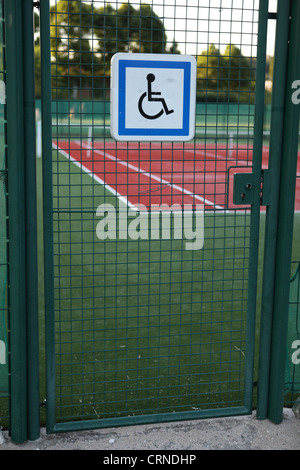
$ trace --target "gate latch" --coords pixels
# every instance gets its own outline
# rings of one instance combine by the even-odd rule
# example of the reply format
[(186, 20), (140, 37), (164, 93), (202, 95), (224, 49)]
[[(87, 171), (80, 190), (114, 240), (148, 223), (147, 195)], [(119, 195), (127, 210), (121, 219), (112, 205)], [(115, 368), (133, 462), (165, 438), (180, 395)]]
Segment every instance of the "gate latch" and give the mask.
[(233, 197), (233, 203), (236, 205), (249, 205), (253, 204), (253, 200), (254, 178), (254, 173), (236, 173), (234, 174)]
[[(236, 205), (250, 205), (254, 203), (254, 188), (255, 184), (254, 173), (234, 173), (233, 196), (233, 203)], [(260, 205), (265, 206), (269, 206), (270, 202), (271, 182), (270, 173), (270, 169), (265, 169), (261, 171), (260, 194)]]

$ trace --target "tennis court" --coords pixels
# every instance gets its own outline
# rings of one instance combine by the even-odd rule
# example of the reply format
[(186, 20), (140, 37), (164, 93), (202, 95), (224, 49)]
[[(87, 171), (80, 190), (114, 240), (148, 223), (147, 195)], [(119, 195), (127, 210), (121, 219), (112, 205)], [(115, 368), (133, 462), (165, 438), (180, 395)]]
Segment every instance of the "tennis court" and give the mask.
[[(237, 172), (251, 172), (252, 158), (252, 143), (235, 143), (231, 134), (223, 143), (209, 142), (209, 135), (205, 143), (189, 143), (185, 144), (171, 143), (123, 143), (90, 138), (86, 139), (53, 140), (53, 147), (101, 184), (113, 194), (117, 194), (122, 200), (130, 206), (143, 205), (149, 208), (151, 204), (169, 204), (191, 205), (202, 204), (205, 210), (229, 210), (238, 208), (233, 202), (233, 175)], [(268, 165), (269, 146), (263, 145), (262, 169), (266, 169)], [(300, 211), (300, 182), (297, 178), (297, 184), (295, 204), (295, 211)], [(297, 175), (300, 175), (300, 159), (299, 157)], [(263, 205), (261, 210), (266, 211)]]

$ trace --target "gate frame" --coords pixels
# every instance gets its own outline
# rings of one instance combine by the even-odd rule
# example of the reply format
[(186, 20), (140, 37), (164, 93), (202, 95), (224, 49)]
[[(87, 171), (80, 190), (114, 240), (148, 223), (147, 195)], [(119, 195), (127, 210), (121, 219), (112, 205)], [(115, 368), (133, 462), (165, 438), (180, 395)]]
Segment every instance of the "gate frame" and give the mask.
[(259, 419), (266, 419), (267, 413), (269, 378), (272, 320), (274, 301), (273, 295), (274, 291), (276, 246), (278, 219), (279, 191), (274, 191), (274, 188), (278, 188), (280, 184), (280, 168), (282, 156), (282, 149), (284, 118), (284, 107), (285, 95), (282, 91), (285, 86), (287, 62), (290, 19), (289, 20), (291, 0), (279, 0), (278, 5), (276, 19), (276, 33), (274, 57), (274, 64), (270, 132), (269, 164), (268, 167), (271, 173), (272, 181), (270, 199), (272, 202), (266, 209), (266, 213), (263, 270), (263, 280), (261, 310), (260, 346), (259, 357), (258, 388), (258, 400), (257, 415)]
[[(287, 59), (286, 75), (283, 90), (285, 90), (283, 123), (282, 146), (280, 170), (280, 180), (278, 188), (278, 223), (276, 233), (277, 239), (275, 255), (273, 299), (273, 316), (271, 330), (270, 360), (268, 392), (267, 417), (277, 425), (282, 421), (284, 398), (284, 380), (286, 361), (289, 302), (290, 275), (293, 235), (295, 191), (297, 169), (300, 105), (292, 103), (292, 83), (300, 78), (300, 0), (291, 0), (290, 5), (290, 18)], [(285, 0), (279, 0), (280, 5)]]
[(294, 214), (295, 188), (297, 168), (299, 122), (299, 107), (292, 103), (291, 96), (291, 83), (295, 80), (300, 78), (300, 0), (278, 0), (276, 38), (274, 62), (271, 126), (269, 160), (269, 168), (272, 173), (271, 205), (267, 207), (264, 252), (261, 328), (259, 360), (258, 393), (257, 419), (269, 419), (278, 425), (282, 420), (284, 397), (284, 378), (286, 358), (289, 297), (289, 286), (292, 246)]
[[(56, 378), (55, 373), (54, 288), (53, 245), (53, 228), (52, 217), (44, 217), (44, 226), (45, 301), (46, 329), (47, 379), (47, 433), (74, 431), (144, 423), (215, 417), (221, 417), (237, 415), (247, 415), (252, 413), (254, 359), (254, 345), (257, 279), (258, 252), (261, 198), (261, 173), (263, 134), (265, 82), (267, 31), (267, 25), (269, 17), (268, 6), (268, 0), (260, 0), (259, 6), (256, 79), (256, 85), (253, 152), (256, 156), (253, 165), (254, 188), (253, 195), (254, 206), (251, 211), (250, 234), (250, 247), (248, 277), (247, 319), (246, 342), (247, 357), (245, 363), (244, 389), (245, 393), (243, 406), (220, 409), (210, 409), (192, 412), (166, 413), (159, 415), (143, 415), (132, 417), (110, 418), (56, 423), (55, 414), (55, 384)], [(40, 19), (42, 32), (41, 37), (42, 87), (42, 122), (44, 205), (44, 213), (52, 214), (52, 182), (49, 177), (52, 173), (52, 143), (51, 124), (52, 120), (51, 103), (51, 76), (49, 0), (40, 0)]]
[[(5, 8), (7, 99), (9, 104), (7, 111), (8, 210), (9, 308), (10, 430), (12, 441), (16, 443), (39, 439), (39, 411), (38, 342), (37, 249), (35, 122), (34, 83), (33, 0), (4, 0)], [(272, 174), (272, 184), (279, 188), (277, 203), (272, 201), (267, 209), (266, 234), (273, 234), (271, 247), (265, 235), (264, 282), (262, 300), (262, 318), (257, 418), (280, 423), (282, 419), (289, 281), (292, 241), (300, 107), (291, 102), (291, 83), (300, 77), (300, 0), (278, 0), (274, 85), (270, 149), (272, 173), (277, 169), (279, 174), (275, 180)], [(49, 0), (40, 0), (40, 20), (46, 34), (41, 36), (43, 147), (43, 185), (48, 197), (43, 200), (44, 213), (52, 213), (52, 187), (45, 175), (52, 169), (51, 95), (49, 13)], [(52, 226), (51, 217), (44, 217), (45, 270), (48, 276), (45, 285), (45, 301), (47, 334), (46, 339), (47, 354), (54, 354), (54, 327), (52, 322), (54, 309)], [(268, 0), (260, 0), (260, 9), (257, 69), (257, 90), (256, 101), (263, 99), (266, 34), (268, 17)], [(100, 420), (55, 424), (55, 418), (47, 413), (47, 432), (54, 432), (81, 429), (93, 429), (99, 426)], [(52, 393), (55, 382), (55, 363), (47, 361), (47, 405), (55, 406), (55, 397)], [(254, 142), (254, 151), (261, 152), (263, 113), (255, 113), (255, 123), (258, 134)], [(256, 275), (249, 279), (249, 292), (256, 292), (257, 272), (254, 268), (256, 261), (251, 258), (249, 272)], [(239, 414), (250, 414), (252, 394), (245, 388), (245, 401), (248, 407), (239, 407)], [(119, 419), (119, 425), (149, 422), (149, 415), (131, 422), (126, 417), (126, 423)], [(259, 206), (252, 216), (251, 232), (255, 229), (254, 225), (259, 223)], [(252, 369), (245, 372), (245, 380), (253, 377), (253, 352), (246, 365), (252, 364)], [(192, 413), (176, 413), (176, 420), (192, 418)], [(255, 307), (255, 298), (248, 296), (248, 312)], [(212, 410), (204, 410), (196, 418), (212, 416)], [(256, 179), (260, 178), (259, 157), (254, 172)], [(229, 416), (228, 410), (213, 410), (219, 412), (218, 416)], [(251, 250), (258, 246), (258, 236), (252, 240)], [(252, 339), (247, 329), (247, 347)], [(286, 50), (288, 54), (285, 69), (284, 64)], [(255, 326), (252, 320), (250, 326), (252, 333)], [(106, 426), (111, 426), (113, 421), (107, 420)]]
[(35, 440), (40, 436), (39, 401), (38, 315), (38, 295), (37, 248), (36, 181), (35, 122), (34, 42), (33, 37), (33, 0), (4, 0), (5, 26), (6, 64), (7, 124), (7, 159), (8, 223), (8, 281), (9, 341), (9, 384), (10, 406), (10, 431), (13, 442), (21, 443), (28, 439)]

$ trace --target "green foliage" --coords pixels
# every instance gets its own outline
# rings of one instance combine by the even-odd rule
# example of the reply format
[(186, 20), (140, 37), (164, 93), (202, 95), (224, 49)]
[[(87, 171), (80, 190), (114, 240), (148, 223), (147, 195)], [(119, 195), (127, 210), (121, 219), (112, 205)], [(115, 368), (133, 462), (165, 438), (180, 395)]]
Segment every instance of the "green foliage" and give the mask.
[[(123, 3), (116, 9), (110, 4), (98, 7), (92, 2), (85, 2), (78, 0), (59, 0), (56, 5), (50, 8), (52, 78), (52, 99), (109, 99), (111, 58), (117, 52), (152, 53), (180, 53), (175, 39), (171, 46), (167, 46), (167, 37), (163, 22), (154, 12), (149, 4), (143, 3), (135, 7), (128, 3)], [(207, 50), (202, 52), (197, 58), (197, 100), (207, 102), (237, 102), (254, 103), (255, 59), (243, 56), (240, 49), (234, 45), (229, 44), (223, 54), (214, 44), (210, 44)], [(40, 98), (40, 73), (39, 40), (37, 37), (35, 48), (36, 66), (36, 97)], [(38, 24), (35, 15), (35, 27), (37, 32)]]
[(254, 97), (255, 64), (253, 59), (244, 57), (239, 48), (229, 43), (223, 55), (212, 43), (207, 50), (202, 52), (197, 58), (197, 95), (199, 100), (204, 99), (210, 101), (215, 101), (217, 97), (218, 101), (229, 101), (252, 102)]
[[(85, 3), (78, 0), (67, 1), (59, 0), (56, 6), (50, 8), (51, 40), (51, 53), (53, 72), (53, 87), (56, 92), (54, 98), (71, 97), (77, 98), (79, 93), (81, 98), (94, 97), (105, 97), (105, 93), (109, 91), (110, 62), (113, 55), (118, 52), (166, 53), (166, 35), (163, 23), (148, 4), (142, 4), (136, 9), (129, 3), (124, 3), (116, 10), (109, 4), (97, 9), (93, 3)], [(177, 46), (173, 44), (173, 48)]]

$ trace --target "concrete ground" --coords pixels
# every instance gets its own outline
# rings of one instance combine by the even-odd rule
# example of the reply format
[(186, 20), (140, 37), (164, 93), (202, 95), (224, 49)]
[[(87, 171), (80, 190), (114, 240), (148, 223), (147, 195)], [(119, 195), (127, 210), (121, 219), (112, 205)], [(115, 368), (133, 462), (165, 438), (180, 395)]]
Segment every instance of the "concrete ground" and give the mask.
[(0, 434), (0, 450), (93, 450), (110, 451), (109, 455), (113, 455), (113, 451), (129, 451), (140, 450), (157, 452), (162, 451), (186, 451), (190, 452), (195, 450), (300, 450), (300, 420), (291, 409), (284, 408), (282, 424), (276, 425), (268, 420), (257, 420), (255, 414), (237, 417), (208, 419), (168, 423), (143, 425), (69, 433), (47, 435), (45, 429), (41, 429), (41, 437), (36, 441), (29, 441), (20, 445), (13, 444), (6, 431)]

